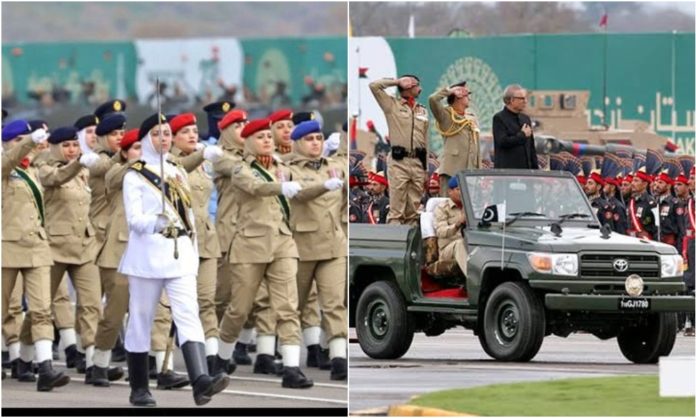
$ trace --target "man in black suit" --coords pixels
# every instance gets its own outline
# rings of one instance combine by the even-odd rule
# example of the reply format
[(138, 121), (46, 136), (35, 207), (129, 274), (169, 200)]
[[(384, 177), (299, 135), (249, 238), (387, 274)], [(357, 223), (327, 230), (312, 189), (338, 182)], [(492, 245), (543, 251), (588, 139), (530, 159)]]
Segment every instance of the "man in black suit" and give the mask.
[(492, 123), (494, 142), (494, 168), (506, 168), (539, 169), (534, 142), (534, 138), (531, 126), (531, 119), (527, 115), (522, 113), (526, 106), (527, 100), (527, 91), (516, 83), (505, 88), (503, 99), (505, 104), (504, 109), (494, 115)]

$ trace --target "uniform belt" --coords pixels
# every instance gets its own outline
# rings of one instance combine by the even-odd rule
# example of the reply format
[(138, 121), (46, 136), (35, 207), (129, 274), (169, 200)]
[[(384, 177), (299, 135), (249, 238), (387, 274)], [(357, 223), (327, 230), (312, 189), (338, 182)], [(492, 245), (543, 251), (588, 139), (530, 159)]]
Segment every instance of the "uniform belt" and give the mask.
[(407, 152), (406, 157), (414, 158), (418, 158), (417, 151), (420, 150), (426, 150), (423, 148), (416, 148), (411, 151)]
[[(190, 238), (192, 237), (192, 233), (182, 228), (178, 228), (177, 226), (176, 231), (176, 237), (178, 238), (183, 236), (187, 236)], [(173, 238), (168, 236), (167, 236), (164, 234), (167, 238)]]

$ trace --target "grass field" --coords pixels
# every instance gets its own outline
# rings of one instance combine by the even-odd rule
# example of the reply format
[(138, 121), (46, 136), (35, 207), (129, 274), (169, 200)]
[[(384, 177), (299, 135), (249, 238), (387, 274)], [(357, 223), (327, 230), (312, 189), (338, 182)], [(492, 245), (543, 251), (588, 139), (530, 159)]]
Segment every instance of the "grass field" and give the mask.
[(552, 381), (493, 385), (467, 389), (458, 389), (425, 394), (413, 400), (411, 404), (479, 415), (498, 416), (689, 416), (695, 416), (695, 397), (683, 398), (659, 398), (659, 385), (657, 376), (621, 376), (617, 377), (572, 379)]

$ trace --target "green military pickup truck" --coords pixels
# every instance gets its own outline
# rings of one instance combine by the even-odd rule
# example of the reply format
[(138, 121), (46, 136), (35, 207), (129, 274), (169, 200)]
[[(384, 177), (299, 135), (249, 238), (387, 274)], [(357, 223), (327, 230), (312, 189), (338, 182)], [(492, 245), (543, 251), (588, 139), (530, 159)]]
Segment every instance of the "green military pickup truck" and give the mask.
[(672, 351), (677, 331), (677, 312), (694, 312), (694, 295), (687, 293), (683, 280), (683, 260), (673, 247), (660, 243), (617, 234), (600, 225), (593, 209), (575, 178), (567, 172), (526, 170), (477, 170), (458, 173), (467, 224), (461, 230), (468, 254), (466, 270), (458, 270), (453, 277), (432, 277), (427, 273), (421, 229), (433, 230), (432, 217), (421, 216), (421, 228), (397, 225), (350, 224), (350, 320), (362, 349), (370, 358), (397, 359), (408, 351), (416, 331), (434, 337), (457, 325), (472, 329), (488, 355), (501, 361), (529, 361), (537, 354), (546, 335), (564, 336), (579, 331), (591, 333), (601, 339), (616, 338), (624, 356), (634, 363), (653, 363)]

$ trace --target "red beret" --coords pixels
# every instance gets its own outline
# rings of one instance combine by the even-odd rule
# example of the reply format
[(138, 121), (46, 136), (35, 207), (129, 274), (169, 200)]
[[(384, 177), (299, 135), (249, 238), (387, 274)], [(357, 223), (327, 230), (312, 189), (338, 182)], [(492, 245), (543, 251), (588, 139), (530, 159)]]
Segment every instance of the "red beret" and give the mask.
[(672, 185), (674, 184), (674, 180), (668, 175), (667, 171), (663, 171), (654, 179), (657, 180), (661, 180), (666, 183), (670, 185)]
[(581, 185), (585, 185), (587, 181), (587, 179), (585, 175), (583, 174), (578, 174), (576, 177), (578, 181)]
[(644, 181), (648, 183), (650, 183), (653, 181), (653, 177), (646, 172), (645, 167), (642, 167), (634, 173), (634, 177), (637, 177)]
[(281, 109), (271, 114), (268, 118), (269, 120), (270, 118), (271, 123), (275, 123), (280, 121), (283, 120), (292, 120), (293, 112), (291, 109)]
[(675, 183), (679, 183), (688, 184), (688, 178), (682, 173), (681, 173), (676, 177), (675, 182)]
[(120, 144), (121, 149), (125, 150), (129, 149), (131, 145), (135, 142), (139, 140), (139, 128), (133, 128), (135, 129), (128, 130), (124, 135), (121, 140), (119, 146)]
[(622, 183), (631, 183), (633, 178), (632, 174), (630, 173), (629, 173), (625, 175), (626, 176), (622, 178)]
[(383, 172), (378, 173), (370, 172), (368, 174), (368, 179), (373, 182), (375, 182), (388, 186), (388, 182), (386, 178), (383, 174)]
[(226, 113), (224, 117), (218, 123), (218, 129), (223, 130), (233, 123), (246, 120), (247, 118), (247, 113), (243, 110), (237, 109)]
[(192, 113), (183, 113), (176, 116), (172, 119), (169, 122), (173, 135), (176, 135), (178, 131), (187, 126), (196, 124), (196, 116)]
[(592, 170), (589, 178), (596, 182), (598, 184), (603, 186), (605, 184), (605, 180), (601, 177), (600, 170)]
[(262, 119), (256, 119), (249, 122), (243, 129), (240, 135), (242, 138), (246, 138), (254, 134), (259, 131), (264, 130), (270, 130), (271, 121), (267, 118)]

